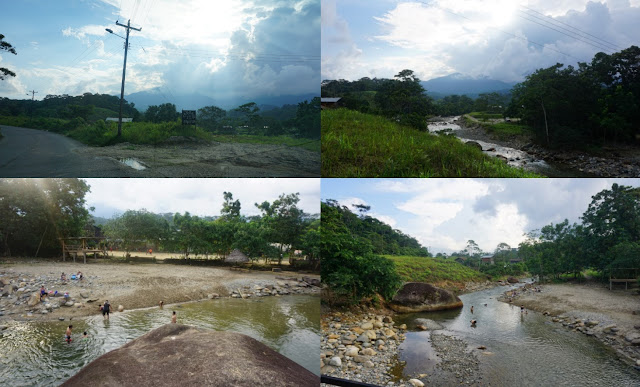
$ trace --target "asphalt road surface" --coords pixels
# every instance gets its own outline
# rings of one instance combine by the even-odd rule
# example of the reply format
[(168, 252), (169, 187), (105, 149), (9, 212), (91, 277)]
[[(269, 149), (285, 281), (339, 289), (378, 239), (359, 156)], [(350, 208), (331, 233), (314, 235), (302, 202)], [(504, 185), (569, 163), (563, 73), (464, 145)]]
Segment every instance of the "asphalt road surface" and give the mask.
[(138, 177), (137, 171), (123, 165), (116, 160), (104, 157), (93, 157), (85, 152), (81, 154), (76, 153), (77, 148), (87, 148), (86, 145), (62, 135), (40, 130), (8, 126), (2, 125), (0, 144), (0, 177)]

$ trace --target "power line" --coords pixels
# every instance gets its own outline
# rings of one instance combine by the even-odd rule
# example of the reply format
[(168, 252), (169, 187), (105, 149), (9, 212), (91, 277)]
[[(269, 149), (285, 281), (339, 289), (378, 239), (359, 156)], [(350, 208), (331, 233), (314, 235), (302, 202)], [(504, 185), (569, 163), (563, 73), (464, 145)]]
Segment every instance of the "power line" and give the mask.
[[(35, 93), (39, 93), (37, 91), (33, 90), (31, 91), (30, 92), (32, 96), (32, 101), (36, 100), (35, 99)], [(28, 93), (25, 95), (29, 95)]]
[[(595, 48), (609, 52), (613, 51), (612, 49), (596, 42), (592, 43), (588, 41), (581, 39), (578, 37), (570, 35), (555, 28), (539, 23), (535, 21), (519, 15), (517, 15), (521, 18), (541, 26), (555, 31), (561, 34), (569, 37), (589, 45)], [(533, 16), (525, 13), (528, 16), (534, 17)], [(570, 31), (569, 32), (576, 34)], [(557, 27), (560, 28), (562, 27)]]
[(589, 33), (585, 31), (581, 30), (576, 27), (570, 25), (559, 20), (554, 19), (535, 10), (527, 7), (525, 6), (520, 6), (523, 8), (551, 19), (558, 23), (562, 24), (590, 36), (610, 45), (610, 46), (615, 47), (619, 50), (623, 49), (621, 48), (615, 44), (607, 41)]

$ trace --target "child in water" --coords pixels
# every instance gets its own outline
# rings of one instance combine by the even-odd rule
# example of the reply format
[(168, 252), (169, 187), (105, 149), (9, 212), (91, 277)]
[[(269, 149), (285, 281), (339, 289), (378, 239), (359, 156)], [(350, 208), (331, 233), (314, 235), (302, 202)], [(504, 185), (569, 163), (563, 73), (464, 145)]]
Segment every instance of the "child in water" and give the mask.
[(174, 310), (172, 315), (171, 322), (172, 323), (177, 323), (177, 318), (176, 313)]
[(67, 343), (70, 343), (72, 339), (71, 338), (72, 330), (73, 326), (71, 325), (69, 325), (65, 333), (65, 341), (66, 339)]

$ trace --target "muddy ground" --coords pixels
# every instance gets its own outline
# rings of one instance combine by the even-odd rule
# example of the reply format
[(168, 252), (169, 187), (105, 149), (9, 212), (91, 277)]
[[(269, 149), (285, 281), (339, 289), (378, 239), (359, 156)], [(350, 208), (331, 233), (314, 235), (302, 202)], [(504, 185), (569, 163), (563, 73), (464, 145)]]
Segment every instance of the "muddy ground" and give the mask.
[(175, 139), (174, 143), (170, 141), (161, 145), (137, 145), (125, 143), (104, 147), (83, 147), (75, 150), (78, 154), (100, 158), (107, 158), (119, 161), (133, 158), (147, 168), (143, 170), (128, 169), (127, 172), (134, 177), (299, 177), (320, 177), (320, 152), (313, 152), (302, 148), (279, 145), (239, 143), (224, 143), (214, 142), (206, 144), (186, 139)]

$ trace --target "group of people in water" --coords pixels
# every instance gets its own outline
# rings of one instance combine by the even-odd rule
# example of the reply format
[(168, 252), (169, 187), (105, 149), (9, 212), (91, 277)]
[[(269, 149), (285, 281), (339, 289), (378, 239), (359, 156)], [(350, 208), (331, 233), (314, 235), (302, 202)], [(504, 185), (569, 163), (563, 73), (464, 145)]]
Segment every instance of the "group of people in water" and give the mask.
[[(100, 310), (103, 316), (103, 320), (109, 320), (111, 305), (107, 299), (100, 307)], [(69, 325), (65, 333), (65, 340), (68, 344), (72, 341), (71, 337), (73, 325)], [(177, 323), (177, 314), (173, 310), (171, 318), (171, 323)], [(163, 310), (164, 303), (163, 299), (159, 303), (159, 308)], [(82, 337), (84, 339), (88, 338), (87, 332), (85, 331)], [(41, 293), (44, 288), (42, 285)], [(42, 292), (41, 295), (42, 298)]]
[[(524, 306), (525, 305), (521, 305), (520, 308), (521, 315), (522, 314), (528, 314), (528, 312)], [(476, 326), (477, 328), (477, 319), (473, 319), (471, 320), (470, 321), (471, 327), (475, 328)], [(472, 314), (474, 314), (474, 308), (473, 304), (470, 308), (471, 315)], [(489, 304), (485, 303), (484, 305), (485, 307)]]

